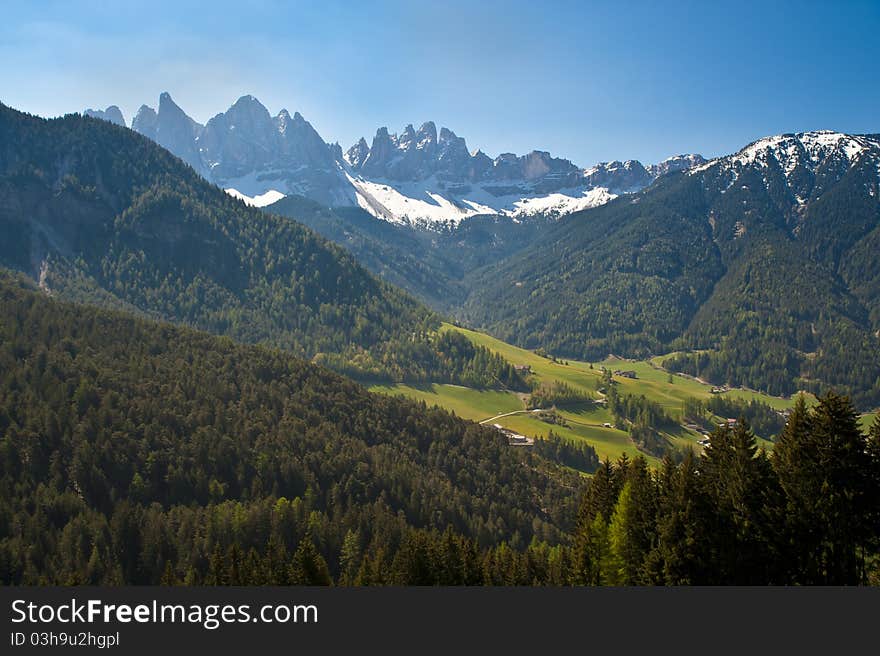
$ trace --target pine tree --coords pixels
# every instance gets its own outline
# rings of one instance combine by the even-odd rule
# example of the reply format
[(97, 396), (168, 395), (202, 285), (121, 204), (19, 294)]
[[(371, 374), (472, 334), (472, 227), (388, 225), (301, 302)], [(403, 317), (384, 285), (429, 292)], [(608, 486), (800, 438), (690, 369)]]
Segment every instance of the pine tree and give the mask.
[(169, 559), (166, 563), (162, 578), (160, 581), (160, 585), (165, 586), (173, 586), (178, 585), (178, 580), (173, 568), (171, 561)]
[(630, 558), (632, 550), (631, 537), (628, 528), (628, 517), (631, 506), (631, 483), (626, 483), (621, 491), (608, 528), (608, 550), (607, 557), (601, 560), (601, 571), (604, 584), (616, 586), (629, 585), (634, 583), (633, 573), (630, 567)]
[(670, 585), (689, 585), (703, 582), (705, 565), (703, 553), (706, 548), (705, 539), (705, 497), (699, 492), (699, 482), (698, 462), (692, 451), (688, 451), (682, 463), (675, 468), (670, 458), (666, 458), (661, 479), (661, 491), (658, 513), (658, 542), (655, 554), (656, 564), (650, 569), (655, 575), (654, 582)]
[(767, 573), (778, 569), (775, 540), (772, 536), (770, 490), (775, 483), (773, 471), (764, 452), (758, 452), (755, 435), (742, 417), (733, 429), (722, 427), (714, 432), (702, 458), (700, 479), (703, 490), (714, 506), (714, 515), (707, 519), (707, 534), (710, 538), (711, 559), (717, 566), (716, 573), (709, 582), (723, 584), (748, 584), (768, 582)]
[(340, 567), (339, 584), (343, 586), (348, 586), (353, 585), (357, 576), (361, 563), (361, 557), (360, 536), (358, 532), (353, 530), (348, 530), (344, 538), (339, 560)]
[(306, 535), (300, 542), (293, 556), (290, 568), (290, 584), (295, 585), (329, 586), (332, 582), (326, 562), (316, 548), (310, 535)]
[(866, 581), (866, 552), (876, 533), (872, 521), (877, 506), (870, 493), (872, 464), (870, 444), (859, 428), (857, 415), (848, 399), (829, 392), (810, 412), (799, 400), (774, 450), (774, 465), (785, 497), (786, 511), (786, 544), (791, 562), (791, 575), (794, 582), (805, 584), (856, 584)]
[[(573, 546), (572, 561), (571, 583), (578, 585), (598, 585), (601, 578), (601, 567), (598, 553), (604, 554), (604, 550), (595, 542), (603, 540), (618, 497), (619, 482), (614, 465), (606, 458), (592, 478), (579, 506)], [(600, 530), (601, 535), (596, 535), (595, 530)]]

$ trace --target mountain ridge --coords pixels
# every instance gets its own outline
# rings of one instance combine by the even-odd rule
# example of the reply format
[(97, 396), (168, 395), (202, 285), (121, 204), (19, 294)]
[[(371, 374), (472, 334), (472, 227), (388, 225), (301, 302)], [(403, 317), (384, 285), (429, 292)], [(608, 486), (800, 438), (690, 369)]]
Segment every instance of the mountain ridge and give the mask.
[(513, 257), (473, 273), (466, 284), (471, 294), (459, 313), (463, 319), (519, 346), (542, 347), (561, 356), (595, 359), (611, 354), (641, 356), (685, 349), (670, 365), (677, 370), (720, 383), (746, 384), (783, 395), (799, 389), (819, 391), (832, 387), (848, 391), (863, 407), (880, 404), (880, 266), (872, 253), (880, 241), (880, 141), (874, 137), (817, 131), (759, 139), (733, 154), (664, 177), (645, 190), (569, 217), (546, 230), (538, 241)]
[(516, 218), (542, 215), (554, 218), (604, 203), (618, 195), (639, 190), (664, 173), (704, 162), (700, 155), (677, 156), (647, 167), (636, 161), (600, 163), (586, 170), (540, 149), (521, 155), (502, 153), (493, 159), (478, 149), (470, 152), (464, 139), (445, 126), (438, 131), (435, 122), (425, 122), (417, 130), (409, 123), (399, 135), (380, 126), (370, 144), (362, 138), (344, 152), (339, 144), (327, 144), (298, 111), (293, 116), (284, 108), (274, 118), (254, 96), (246, 95), (202, 126), (188, 117), (165, 92), (160, 97), (158, 112), (143, 105), (132, 122), (132, 129), (155, 140), (195, 168), (204, 177), (251, 204), (261, 207), (288, 195), (299, 195), (332, 207), (360, 207), (376, 218), (404, 225), (444, 229), (477, 215), (495, 215)]

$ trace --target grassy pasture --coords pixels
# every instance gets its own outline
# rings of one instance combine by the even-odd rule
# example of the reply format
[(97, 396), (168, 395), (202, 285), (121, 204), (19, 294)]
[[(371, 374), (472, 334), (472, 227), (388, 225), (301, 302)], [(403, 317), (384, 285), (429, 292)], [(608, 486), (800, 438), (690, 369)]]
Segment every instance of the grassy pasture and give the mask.
[[(568, 425), (548, 424), (525, 412), (524, 395), (500, 390), (477, 390), (456, 385), (440, 384), (411, 385), (403, 384), (371, 386), (372, 391), (388, 394), (399, 394), (450, 410), (460, 417), (479, 422), (507, 413), (517, 413), (491, 420), (509, 429), (530, 436), (546, 436), (550, 431), (574, 441), (586, 441), (594, 447), (601, 458), (615, 459), (625, 453), (631, 457), (640, 453), (630, 440), (628, 433), (603, 425), (614, 421), (607, 409), (597, 406), (558, 410)], [(706, 399), (712, 397), (712, 386), (688, 376), (670, 374), (661, 368), (662, 362), (668, 355), (640, 361), (612, 358), (592, 363), (564, 359), (556, 361), (502, 341), (480, 332), (446, 324), (440, 329), (458, 331), (475, 343), (498, 353), (514, 365), (528, 365), (534, 378), (544, 383), (563, 382), (590, 398), (599, 399), (603, 395), (597, 391), (603, 368), (636, 372), (637, 379), (615, 376), (621, 393), (641, 395), (661, 405), (670, 416), (680, 421), (684, 399), (691, 397)], [(781, 398), (746, 389), (733, 389), (722, 393), (728, 397), (759, 400), (778, 410), (793, 406), (795, 398)], [(700, 434), (681, 427), (664, 434), (675, 447), (691, 446), (698, 450)], [(861, 419), (866, 428), (875, 415), (866, 415)], [(759, 444), (769, 449), (773, 445), (759, 438)], [(659, 464), (656, 458), (646, 456), (652, 465)], [(808, 396), (808, 404), (816, 400)]]

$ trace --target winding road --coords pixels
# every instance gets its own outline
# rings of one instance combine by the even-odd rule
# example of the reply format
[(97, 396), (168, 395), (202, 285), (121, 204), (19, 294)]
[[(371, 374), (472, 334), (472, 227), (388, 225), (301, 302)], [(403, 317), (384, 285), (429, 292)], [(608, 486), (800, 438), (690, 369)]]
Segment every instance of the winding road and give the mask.
[(531, 410), (522, 410), (514, 411), (497, 415), (481, 421), (480, 420), (479, 424), (484, 424), (495, 420), (501, 418), (513, 415), (520, 414), (526, 414), (537, 413), (541, 412), (541, 409), (535, 409)]

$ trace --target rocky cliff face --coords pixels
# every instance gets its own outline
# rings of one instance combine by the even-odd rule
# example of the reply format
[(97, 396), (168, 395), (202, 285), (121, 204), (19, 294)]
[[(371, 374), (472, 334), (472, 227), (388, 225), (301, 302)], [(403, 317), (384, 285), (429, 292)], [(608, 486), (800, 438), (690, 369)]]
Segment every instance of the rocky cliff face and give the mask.
[(103, 110), (96, 110), (91, 108), (84, 110), (83, 115), (107, 121), (121, 126), (126, 127), (126, 123), (122, 113), (118, 106), (112, 105)]
[(436, 176), (444, 182), (461, 183), (517, 181), (534, 181), (549, 175), (559, 178), (577, 173), (577, 167), (567, 160), (554, 158), (548, 152), (534, 151), (521, 157), (508, 152), (493, 159), (481, 151), (469, 152), (465, 139), (444, 127), (438, 133), (434, 122), (426, 122), (416, 132), (411, 124), (406, 126), (400, 135), (390, 133), (386, 127), (378, 128), (370, 147), (363, 138), (346, 151), (345, 160), (352, 172), (370, 178), (378, 178), (395, 182), (411, 182)]
[(243, 96), (225, 112), (216, 115), (203, 126), (189, 117), (174, 103), (169, 94), (163, 93), (160, 99), (158, 112), (147, 106), (142, 106), (132, 124), (132, 129), (156, 141), (191, 165), (210, 181), (256, 204), (261, 204), (257, 197), (269, 202), (287, 194), (303, 195), (328, 205), (353, 205), (356, 200), (339, 162), (343, 157), (340, 147), (327, 145), (310, 124), (297, 112), (293, 116), (284, 108), (275, 117), (252, 95)]
[(700, 154), (683, 154), (670, 157), (660, 163), (648, 166), (646, 169), (651, 176), (655, 178), (668, 173), (685, 170), (704, 164), (706, 161)]
[(204, 127), (192, 119), (174, 102), (166, 91), (160, 95), (158, 112), (145, 105), (140, 108), (132, 123), (132, 129), (150, 138), (176, 155), (199, 172), (204, 174), (204, 168), (196, 142)]

